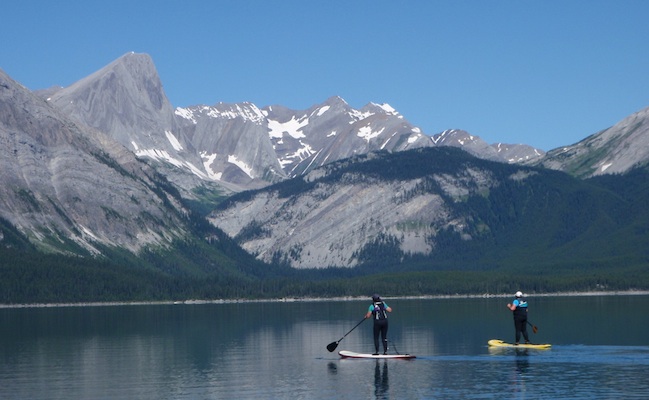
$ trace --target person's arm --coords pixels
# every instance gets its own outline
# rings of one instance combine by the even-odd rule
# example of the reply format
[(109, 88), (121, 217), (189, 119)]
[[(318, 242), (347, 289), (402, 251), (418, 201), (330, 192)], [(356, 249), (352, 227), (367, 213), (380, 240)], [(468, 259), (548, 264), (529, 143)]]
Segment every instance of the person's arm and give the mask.
[(370, 305), (370, 306), (366, 314), (365, 315), (365, 319), (367, 319), (371, 317), (373, 309), (373, 305)]
[(517, 307), (517, 299), (516, 301), (515, 299), (514, 304), (509, 304), (508, 302), (507, 307), (512, 311), (514, 311)]
[(392, 312), (392, 308), (387, 305), (388, 304), (384, 303), (386, 311), (388, 312)]

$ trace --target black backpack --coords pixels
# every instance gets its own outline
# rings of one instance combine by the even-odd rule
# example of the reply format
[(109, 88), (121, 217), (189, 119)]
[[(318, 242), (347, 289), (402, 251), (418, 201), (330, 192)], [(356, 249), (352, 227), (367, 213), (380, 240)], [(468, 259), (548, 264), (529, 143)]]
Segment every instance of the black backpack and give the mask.
[(383, 320), (387, 319), (387, 313), (385, 305), (385, 303), (381, 301), (379, 302), (375, 302), (373, 312), (375, 321), (376, 320)]

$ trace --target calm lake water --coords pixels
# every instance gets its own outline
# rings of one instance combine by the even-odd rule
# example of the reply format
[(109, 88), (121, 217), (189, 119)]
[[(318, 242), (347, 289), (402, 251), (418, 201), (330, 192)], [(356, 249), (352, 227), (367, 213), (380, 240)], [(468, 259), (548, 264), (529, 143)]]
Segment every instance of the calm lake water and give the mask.
[(529, 333), (533, 341), (553, 343), (551, 350), (490, 350), (486, 344), (489, 339), (514, 340), (512, 316), (505, 306), (509, 298), (467, 299), (386, 300), (394, 311), (390, 316), (390, 353), (415, 353), (416, 360), (343, 360), (336, 354), (340, 350), (372, 352), (371, 321), (364, 322), (341, 341), (335, 352), (327, 352), (326, 345), (338, 340), (363, 318), (369, 301), (345, 301), (171, 305), (143, 305), (0, 309), (0, 399), (417, 399), (649, 399), (649, 295), (624, 296), (530, 297), (530, 321), (539, 328), (538, 334)]

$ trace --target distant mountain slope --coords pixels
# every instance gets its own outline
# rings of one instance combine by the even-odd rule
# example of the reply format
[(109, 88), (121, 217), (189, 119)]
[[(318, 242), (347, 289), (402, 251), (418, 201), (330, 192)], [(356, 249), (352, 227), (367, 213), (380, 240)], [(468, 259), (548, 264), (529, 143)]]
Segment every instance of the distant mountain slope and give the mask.
[(198, 278), (206, 291), (236, 295), (244, 284), (275, 271), (270, 265), (262, 267), (222, 232), (210, 226), (180, 195), (178, 189), (153, 168), (123, 146), (99, 131), (69, 117), (10, 78), (0, 69), (0, 232), (0, 261), (1, 301), (45, 301), (109, 299), (164, 298), (196, 290)]
[(543, 156), (545, 152), (528, 145), (520, 144), (509, 144), (499, 143), (490, 145), (484, 141), (479, 137), (462, 130), (454, 129), (449, 129), (433, 136), (433, 141), (436, 146), (446, 146), (457, 147), (462, 149), (477, 157), (482, 159), (516, 164), (522, 164), (537, 160)]
[[(447, 260), (456, 267), (462, 259), (470, 263), (497, 265), (518, 260), (549, 263), (556, 254), (564, 262), (574, 256), (605, 258), (617, 251), (605, 242), (621, 230), (620, 215), (630, 211), (628, 201), (604, 188), (549, 170), (490, 162), (472, 157), (458, 150), (439, 147), (392, 153), (369, 154), (327, 165), (308, 174), (261, 190), (233, 196), (210, 216), (210, 221), (236, 239), (246, 249), (262, 260), (286, 262), (296, 268), (351, 267), (366, 264), (383, 265), (390, 260), (394, 267), (410, 257), (428, 257), (432, 264)], [(646, 235), (628, 239), (629, 243), (640, 244)], [(478, 265), (466, 265), (471, 270)]]
[(625, 118), (614, 126), (592, 135), (575, 144), (558, 148), (550, 151), (542, 158), (538, 164), (547, 168), (555, 169), (567, 172), (575, 176), (583, 178), (606, 174), (617, 174), (626, 172), (635, 167), (649, 164), (649, 108), (646, 108)]
[(0, 71), (0, 180), (0, 216), (40, 246), (49, 250), (77, 252), (81, 249), (92, 254), (101, 253), (97, 245), (120, 248), (135, 252), (147, 246), (168, 246), (172, 240), (187, 235), (180, 218), (184, 212), (176, 197), (177, 193), (168, 187), (163, 178), (150, 168), (136, 159), (134, 154), (102, 134), (72, 121), (65, 115), (27, 90)]

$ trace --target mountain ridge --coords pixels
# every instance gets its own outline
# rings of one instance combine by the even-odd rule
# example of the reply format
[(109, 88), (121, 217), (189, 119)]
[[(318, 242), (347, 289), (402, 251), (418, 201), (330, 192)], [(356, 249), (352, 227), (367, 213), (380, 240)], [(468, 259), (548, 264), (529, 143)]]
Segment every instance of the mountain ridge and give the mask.
[[(275, 293), (292, 286), (296, 271), (317, 270), (299, 277), (318, 279), (409, 271), (495, 269), (523, 262), (541, 273), (560, 268), (614, 271), (613, 264), (632, 272), (646, 264), (646, 214), (641, 206), (648, 197), (645, 176), (648, 108), (570, 147), (570, 151), (552, 151), (548, 156), (526, 145), (490, 145), (468, 132), (454, 128), (429, 137), (387, 104), (368, 103), (358, 111), (336, 96), (302, 111), (276, 105), (260, 108), (251, 103), (221, 103), (174, 108), (168, 101), (150, 56), (130, 53), (69, 87), (31, 92), (5, 74), (0, 74), (0, 255), (3, 260), (54, 253), (80, 256), (74, 265), (101, 261), (102, 268), (114, 262), (119, 280), (145, 276), (168, 293), (226, 293), (233, 296), (253, 287), (263, 291), (264, 279), (272, 277)], [(21, 264), (11, 260), (7, 265), (21, 272)], [(65, 264), (59, 257), (52, 265)], [(36, 274), (40, 266), (29, 266)]]
[[(594, 174), (623, 172), (634, 165), (641, 165), (649, 156), (646, 152), (627, 150), (633, 139), (647, 143), (646, 109), (637, 113), (642, 132), (626, 144), (622, 143), (615, 154), (598, 161), (601, 165), (587, 166), (595, 172), (582, 172), (577, 165), (589, 162), (591, 153), (607, 154), (606, 146), (617, 136), (625, 120), (608, 129), (605, 137), (597, 138), (605, 133), (593, 134), (579, 143), (544, 152), (525, 144), (486, 143), (478, 137), (460, 129), (450, 129), (434, 134), (425, 134), (387, 104), (368, 103), (360, 110), (353, 109), (340, 97), (334, 96), (305, 110), (293, 110), (277, 105), (260, 107), (248, 102), (228, 104), (200, 105), (173, 108), (167, 98), (150, 55), (130, 52), (113, 61), (109, 65), (66, 88), (52, 88), (42, 91), (66, 111), (115, 138), (140, 156), (148, 158), (161, 165), (169, 179), (185, 190), (183, 196), (192, 197), (196, 187), (208, 187), (224, 194), (261, 187), (302, 174), (326, 163), (358, 154), (381, 150), (399, 151), (418, 147), (451, 146), (458, 147), (480, 158), (510, 163), (538, 165), (586, 177)], [(107, 96), (117, 96), (122, 104), (138, 104), (143, 110), (140, 123), (128, 112), (124, 117), (118, 112), (104, 114), (91, 111), (92, 107), (74, 107), (78, 92), (84, 92), (80, 99), (90, 103)], [(123, 77), (125, 87), (140, 87), (145, 95), (133, 90), (115, 91), (115, 82), (108, 83), (106, 76)], [(97, 122), (107, 119), (116, 121), (117, 127)], [(612, 164), (619, 166), (606, 171), (605, 167)], [(129, 134), (124, 134), (125, 126), (130, 126)]]
[[(165, 95), (153, 62), (147, 54), (127, 53), (105, 67), (68, 87), (48, 92), (50, 100), (67, 113), (106, 133), (140, 156), (148, 158), (164, 166), (171, 165), (177, 167), (172, 172), (168, 167), (165, 174), (178, 185), (184, 184), (185, 196), (191, 196), (191, 189), (208, 184), (221, 188), (225, 192), (261, 187), (301, 174), (326, 163), (358, 154), (381, 150), (399, 151), (419, 147), (436, 146), (435, 140), (410, 123), (388, 104), (367, 103), (361, 110), (355, 110), (337, 95), (305, 110), (293, 110), (280, 106), (258, 107), (251, 103), (200, 105), (173, 108)], [(506, 156), (476, 136), (467, 142), (465, 133), (451, 131), (444, 137), (444, 145), (461, 147), (477, 156), (509, 162), (517, 162), (537, 156), (542, 152), (524, 145), (507, 145), (508, 152)], [(185, 172), (176, 178), (179, 169)], [(192, 180), (187, 174), (194, 175), (197, 179)]]
[(607, 174), (617, 174), (626, 172), (636, 167), (646, 165), (649, 161), (649, 107), (634, 113), (623, 119), (611, 127), (594, 134), (573, 145), (561, 147), (548, 152), (544, 158), (537, 160), (537, 164), (544, 167), (564, 171), (581, 178), (587, 178)]

